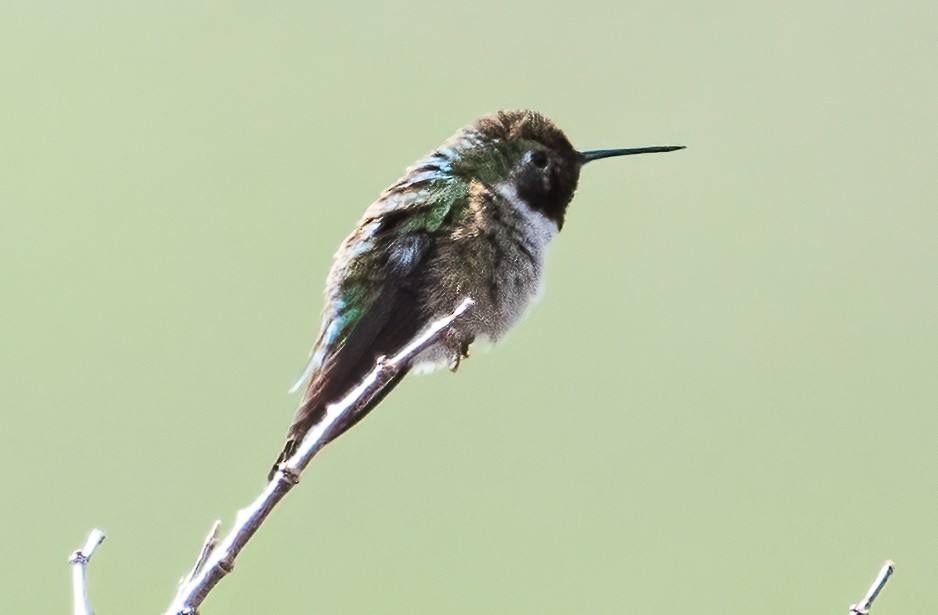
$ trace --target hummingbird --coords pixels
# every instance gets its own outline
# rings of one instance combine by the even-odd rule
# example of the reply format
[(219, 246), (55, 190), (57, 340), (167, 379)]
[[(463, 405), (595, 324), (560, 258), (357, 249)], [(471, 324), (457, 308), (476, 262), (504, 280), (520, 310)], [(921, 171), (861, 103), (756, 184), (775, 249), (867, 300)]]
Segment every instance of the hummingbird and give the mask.
[(366, 209), (356, 228), (339, 247), (327, 280), (322, 326), (305, 371), (293, 389), (306, 385), (283, 449), (268, 478), (272, 479), (280, 464), (293, 454), (306, 433), (324, 417), (326, 407), (346, 395), (374, 366), (379, 357), (395, 353), (433, 321), (452, 312), (465, 296), (475, 303), (436, 342), (417, 355), (368, 405), (329, 435), (330, 442), (360, 421), (410, 371), (429, 371), (444, 366), (455, 372), (474, 340), (496, 341), (514, 326), (542, 293), (547, 246), (564, 225), (566, 210), (573, 197), (583, 165), (602, 158), (679, 150), (683, 145), (577, 151), (565, 135), (549, 118), (528, 109), (490, 114), (461, 129), (431, 153), (413, 165)]

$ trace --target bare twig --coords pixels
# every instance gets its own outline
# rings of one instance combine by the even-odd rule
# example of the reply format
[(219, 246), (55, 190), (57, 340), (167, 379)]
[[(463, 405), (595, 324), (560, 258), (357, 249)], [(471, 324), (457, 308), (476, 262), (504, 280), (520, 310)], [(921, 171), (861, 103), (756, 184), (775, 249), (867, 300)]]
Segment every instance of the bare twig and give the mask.
[(216, 520), (213, 524), (203, 543), (201, 550), (193, 567), (187, 575), (180, 580), (179, 587), (181, 588), (192, 581), (201, 571), (208, 560), (209, 556), (218, 543), (221, 524), (221, 520)]
[(87, 588), (87, 565), (95, 551), (104, 539), (105, 535), (101, 530), (96, 528), (91, 531), (84, 545), (70, 556), (69, 561), (72, 565), (73, 615), (94, 615), (90, 603)]
[(326, 407), (325, 418), (306, 434), (295, 454), (280, 465), (277, 471), (262, 493), (246, 508), (239, 511), (233, 528), (210, 554), (204, 563), (193, 568), (197, 573), (181, 586), (166, 615), (193, 615), (217, 583), (232, 570), (237, 555), (256, 532), (271, 511), (299, 480), (300, 475), (328, 439), (334, 429), (367, 405), (414, 357), (433, 343), (460, 316), (473, 304), (467, 296), (451, 314), (434, 322), (391, 358), (380, 357), (374, 369), (343, 399)]
[(894, 571), (894, 564), (891, 560), (887, 560), (883, 565), (876, 578), (864, 597), (860, 602), (850, 606), (849, 615), (868, 615), (870, 607), (879, 594)]

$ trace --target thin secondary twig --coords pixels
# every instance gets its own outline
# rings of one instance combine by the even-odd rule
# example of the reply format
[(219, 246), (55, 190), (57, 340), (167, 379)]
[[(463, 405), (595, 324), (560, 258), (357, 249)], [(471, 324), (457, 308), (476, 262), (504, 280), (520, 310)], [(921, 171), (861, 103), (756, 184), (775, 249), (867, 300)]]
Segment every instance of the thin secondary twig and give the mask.
[(87, 565), (96, 549), (105, 538), (105, 534), (99, 529), (95, 528), (90, 533), (84, 545), (70, 556), (69, 561), (72, 565), (73, 615), (94, 615), (90, 603), (87, 588)]
[(887, 560), (883, 565), (878, 575), (862, 600), (858, 603), (850, 606), (849, 615), (868, 615), (870, 607), (879, 594), (894, 571), (895, 567), (891, 560)]
[(202, 548), (193, 567), (187, 575), (180, 580), (179, 586), (180, 588), (191, 582), (201, 571), (208, 560), (209, 556), (218, 543), (221, 524), (221, 520), (216, 520), (213, 524), (203, 543)]
[(294, 455), (282, 463), (262, 493), (247, 507), (237, 514), (234, 527), (212, 551), (204, 564), (194, 566), (198, 571), (196, 575), (181, 585), (166, 615), (192, 615), (196, 612), (208, 594), (232, 569), (238, 554), (259, 528), (268, 515), (299, 480), (300, 475), (328, 439), (333, 429), (362, 409), (417, 355), (437, 340), (440, 335), (473, 304), (467, 296), (451, 314), (434, 322), (391, 358), (380, 357), (374, 369), (343, 399), (326, 407), (325, 418), (306, 434)]

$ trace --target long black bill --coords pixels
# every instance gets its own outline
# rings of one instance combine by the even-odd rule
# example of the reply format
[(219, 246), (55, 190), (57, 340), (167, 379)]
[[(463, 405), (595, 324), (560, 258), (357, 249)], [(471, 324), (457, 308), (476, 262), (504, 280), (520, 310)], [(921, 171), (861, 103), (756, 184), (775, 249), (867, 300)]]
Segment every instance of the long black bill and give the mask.
[(647, 147), (616, 149), (612, 149), (585, 151), (580, 153), (582, 165), (592, 161), (605, 158), (637, 154), (654, 153), (669, 152), (684, 149), (686, 146), (653, 146)]

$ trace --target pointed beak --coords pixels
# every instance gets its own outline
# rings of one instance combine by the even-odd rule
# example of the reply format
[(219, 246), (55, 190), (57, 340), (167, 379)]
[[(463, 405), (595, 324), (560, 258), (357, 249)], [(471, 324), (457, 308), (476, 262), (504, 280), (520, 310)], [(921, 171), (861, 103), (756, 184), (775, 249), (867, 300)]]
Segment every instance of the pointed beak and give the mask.
[(648, 147), (596, 150), (586, 151), (580, 153), (581, 164), (585, 164), (592, 161), (605, 158), (638, 154), (669, 152), (684, 149), (686, 146), (652, 146)]

